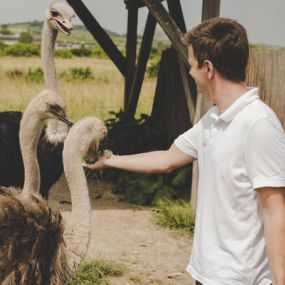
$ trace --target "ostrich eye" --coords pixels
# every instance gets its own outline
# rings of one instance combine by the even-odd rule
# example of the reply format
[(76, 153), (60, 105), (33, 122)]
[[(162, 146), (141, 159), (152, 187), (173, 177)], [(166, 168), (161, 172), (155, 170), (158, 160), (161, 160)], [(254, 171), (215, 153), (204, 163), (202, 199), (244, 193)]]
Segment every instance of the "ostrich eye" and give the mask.
[(54, 17), (60, 16), (58, 15), (60, 14), (56, 11), (51, 11), (51, 15)]

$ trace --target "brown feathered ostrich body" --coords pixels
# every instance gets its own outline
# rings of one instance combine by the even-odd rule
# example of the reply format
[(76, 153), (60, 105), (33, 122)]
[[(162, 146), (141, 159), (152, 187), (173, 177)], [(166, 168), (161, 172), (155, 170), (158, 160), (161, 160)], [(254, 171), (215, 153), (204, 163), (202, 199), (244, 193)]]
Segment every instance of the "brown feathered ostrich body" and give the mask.
[[(46, 264), (51, 263), (52, 257), (52, 252), (56, 249), (58, 242), (61, 238), (61, 217), (59, 213), (50, 211), (43, 200), (38, 193), (40, 188), (40, 172), (36, 154), (38, 141), (43, 127), (44, 120), (56, 117), (67, 122), (64, 111), (64, 101), (52, 90), (44, 90), (32, 100), (24, 113), (21, 121), (20, 134), (20, 143), (23, 156), (25, 171), (25, 181), (22, 193), (14, 188), (0, 188), (0, 284), (7, 284), (11, 285), (16, 284), (49, 284), (47, 283), (39, 283), (36, 272), (42, 272), (41, 280), (46, 280), (50, 273), (46, 268)], [(42, 247), (43, 241), (49, 249), (45, 251)]]
[[(39, 285), (57, 285), (66, 284), (76, 271), (80, 263), (86, 255), (90, 239), (91, 217), (91, 209), (86, 179), (82, 167), (81, 159), (92, 146), (98, 148), (99, 142), (106, 134), (106, 129), (102, 121), (90, 117), (80, 121), (71, 128), (65, 142), (63, 154), (64, 169), (71, 194), (72, 206), (72, 212), (70, 218), (63, 219), (58, 211), (50, 209), (34, 190), (38, 187), (38, 172), (33, 170), (36, 163), (35, 154), (35, 146), (31, 147), (27, 141), (28, 146), (25, 150), (24, 161), (29, 158), (33, 164), (33, 168), (28, 162), (28, 169), (26, 175), (27, 181), (21, 194), (12, 190), (2, 189), (0, 199), (0, 229), (1, 233), (0, 242), (0, 284)], [(39, 128), (33, 123), (29, 122), (30, 127)], [(27, 153), (30, 148), (30, 154)]]

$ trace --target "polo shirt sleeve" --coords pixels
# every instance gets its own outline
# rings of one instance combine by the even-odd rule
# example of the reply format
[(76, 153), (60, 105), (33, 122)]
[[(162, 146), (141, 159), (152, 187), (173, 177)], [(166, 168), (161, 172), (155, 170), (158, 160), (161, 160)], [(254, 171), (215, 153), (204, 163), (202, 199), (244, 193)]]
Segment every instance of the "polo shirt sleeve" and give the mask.
[(251, 181), (254, 189), (262, 187), (281, 187), (285, 186), (285, 135), (281, 125), (278, 121), (271, 122), (267, 117), (260, 119), (253, 124), (248, 134), (245, 145), (245, 162), (250, 181)]
[(201, 121), (200, 121), (196, 124), (190, 129), (182, 134), (177, 138), (176, 138), (174, 142), (175, 146), (183, 152), (195, 158), (198, 158), (198, 143), (201, 131)]

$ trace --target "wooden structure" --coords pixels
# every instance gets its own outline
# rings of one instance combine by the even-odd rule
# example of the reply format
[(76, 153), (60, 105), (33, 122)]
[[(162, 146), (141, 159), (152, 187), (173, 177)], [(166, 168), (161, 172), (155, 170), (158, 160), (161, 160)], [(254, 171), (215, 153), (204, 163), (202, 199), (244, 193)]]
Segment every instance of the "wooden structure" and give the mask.
[[(135, 116), (136, 110), (154, 35), (156, 24), (159, 24), (171, 42), (173, 48), (163, 53), (159, 72), (156, 91), (152, 113), (152, 117), (161, 127), (165, 132), (166, 148), (170, 145), (175, 137), (193, 125), (200, 117), (208, 106), (209, 103), (197, 93), (195, 84), (189, 73), (187, 49), (181, 42), (180, 38), (186, 31), (182, 8), (179, 0), (166, 0), (168, 12), (160, 2), (164, 0), (124, 0), (128, 12), (127, 27), (126, 56), (125, 58), (98, 22), (92, 15), (81, 0), (67, 0), (87, 28), (119, 70), (125, 79), (124, 104), (124, 111), (131, 117)], [(146, 23), (139, 52), (137, 57), (137, 35), (138, 9), (145, 6), (148, 8), (149, 12)], [(220, 0), (203, 0), (202, 15), (202, 20), (210, 18), (219, 15), (220, 5)], [(196, 183), (194, 181), (192, 191), (192, 205), (195, 209), (196, 189)], [(194, 169), (193, 180), (197, 179), (198, 173)]]
[[(125, 78), (124, 109), (132, 118), (135, 114), (137, 105), (152, 44), (156, 23), (160, 25), (170, 40), (178, 55), (179, 65), (186, 101), (191, 122), (193, 123), (194, 119), (196, 96), (195, 84), (188, 74), (187, 50), (185, 46), (181, 43), (180, 38), (185, 31), (186, 33), (186, 28), (182, 11), (180, 0), (166, 0), (169, 12), (166, 11), (160, 0), (124, 0), (128, 12), (127, 27), (126, 58), (125, 58), (108, 35), (81, 0), (66, 0), (74, 9), (79, 17), (90, 32), (116, 66), (121, 73)], [(146, 5), (149, 10), (141, 45), (137, 58), (137, 35), (138, 9)], [(203, 19), (218, 15), (220, 0), (203, 0)]]

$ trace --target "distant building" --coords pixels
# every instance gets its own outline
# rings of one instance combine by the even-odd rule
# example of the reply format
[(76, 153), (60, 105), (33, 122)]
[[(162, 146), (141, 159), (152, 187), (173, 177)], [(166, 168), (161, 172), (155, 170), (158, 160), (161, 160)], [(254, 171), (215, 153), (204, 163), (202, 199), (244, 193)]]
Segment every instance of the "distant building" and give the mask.
[(0, 41), (2, 41), (6, 44), (8, 45), (12, 45), (17, 43), (19, 38), (19, 34), (11, 35), (0, 34)]

